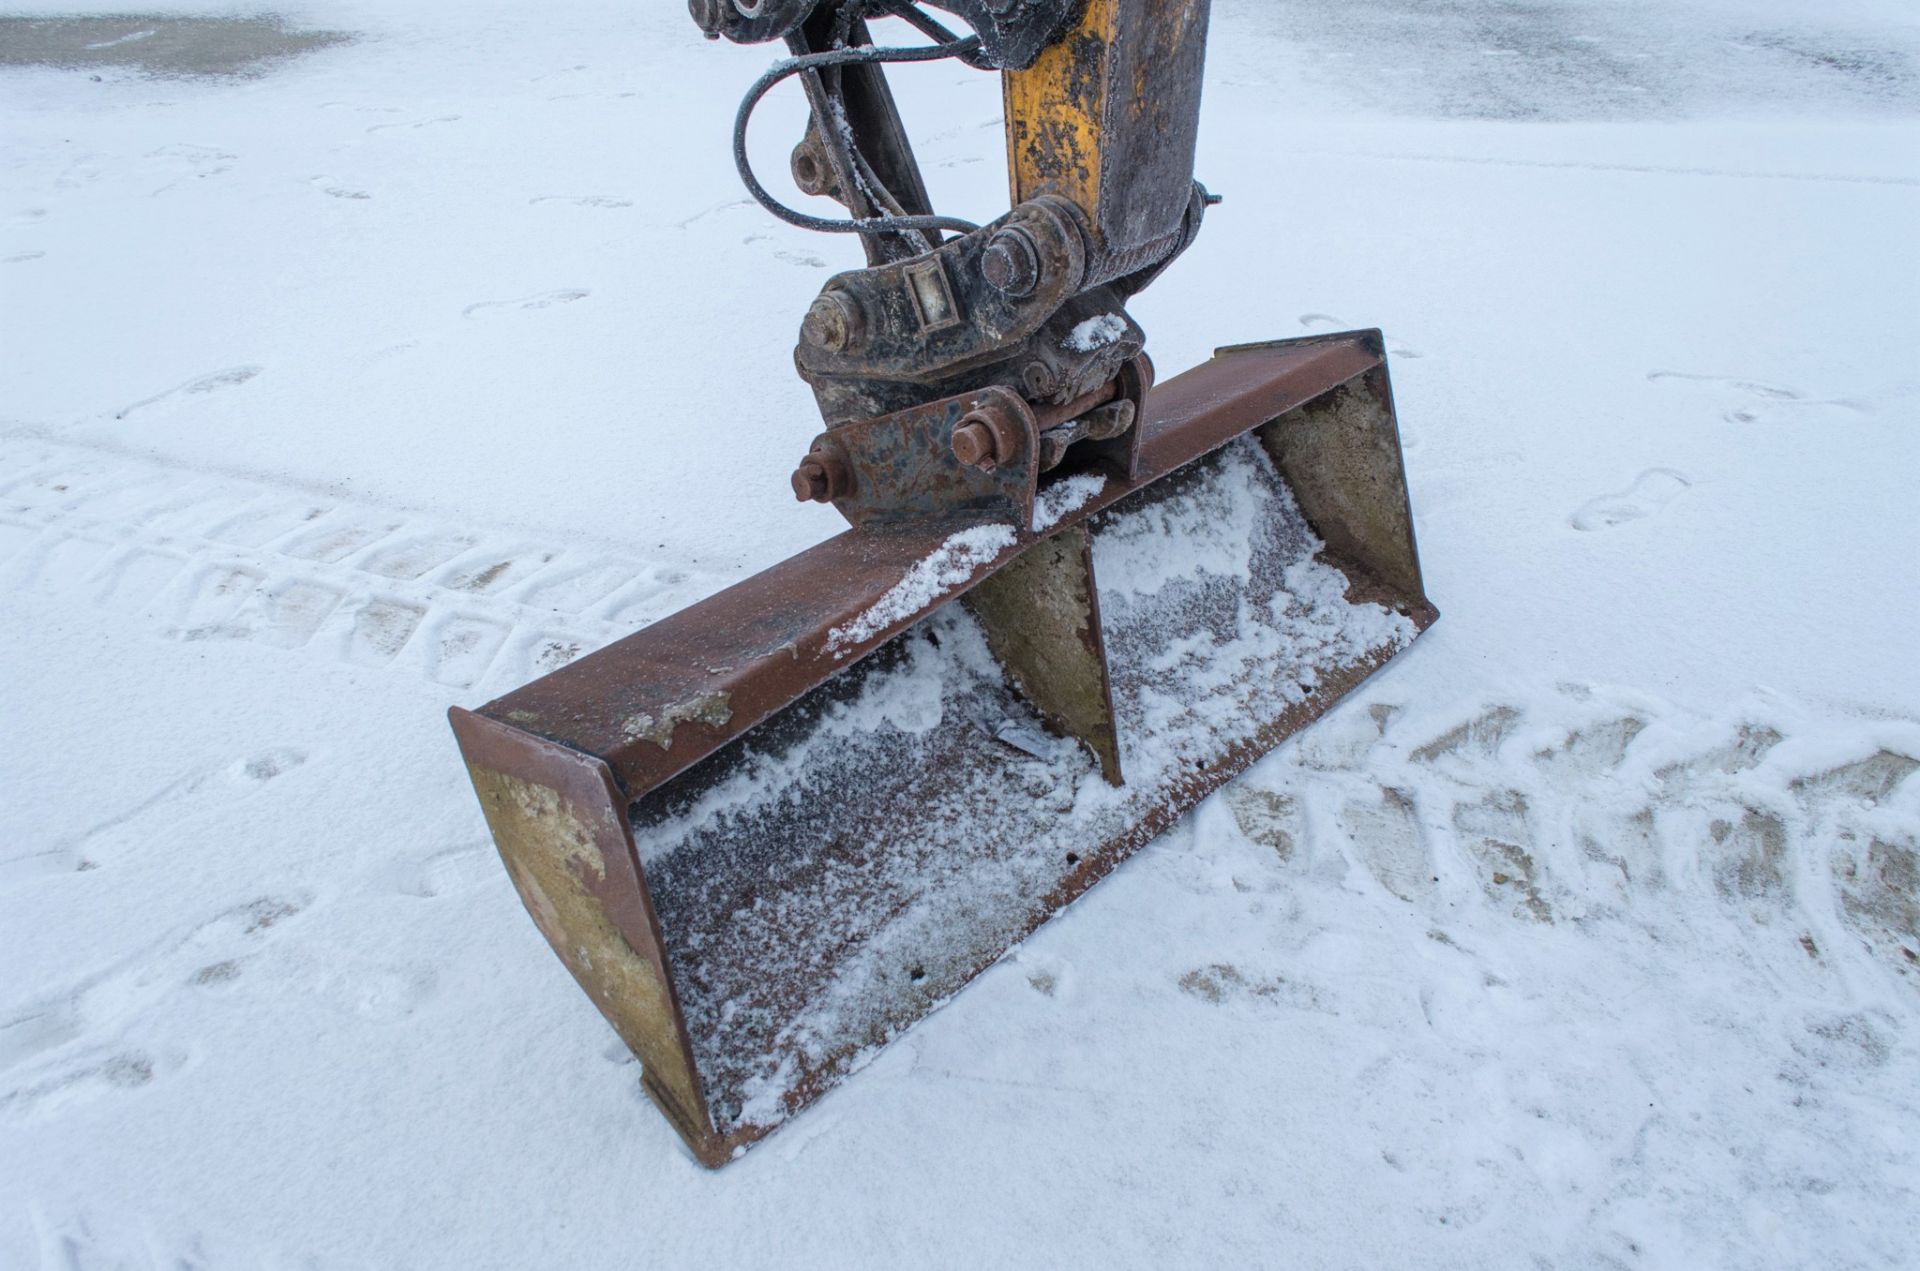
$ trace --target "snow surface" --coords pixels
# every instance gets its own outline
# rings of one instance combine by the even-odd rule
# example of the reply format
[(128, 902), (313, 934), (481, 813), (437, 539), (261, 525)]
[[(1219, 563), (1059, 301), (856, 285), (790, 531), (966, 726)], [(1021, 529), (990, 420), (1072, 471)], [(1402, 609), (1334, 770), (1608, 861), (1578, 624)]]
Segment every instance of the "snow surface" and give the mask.
[(1034, 533), (1042, 533), (1051, 528), (1063, 518), (1077, 511), (1099, 495), (1105, 486), (1106, 476), (1098, 473), (1081, 473), (1061, 479), (1037, 493), (1030, 527)]
[[(736, 96), (773, 55), (702, 42), (678, 5), (311, 1), (296, 26), (360, 34), (242, 80), (0, 68), (0, 789), (0, 1267), (1112, 1266), (1902, 1267), (1920, 1246), (1920, 675), (1915, 666), (1920, 287), (1920, 35), (1906, 0), (1615, 5), (1218, 0), (1197, 175), (1226, 196), (1193, 249), (1134, 306), (1163, 377), (1227, 343), (1377, 324), (1387, 331), (1424, 566), (1442, 622), (1331, 717), (1232, 784), (806, 1114), (717, 1176), (696, 1168), (638, 1091), (633, 1063), (545, 946), (498, 867), (443, 718), (839, 530), (833, 514), (786, 498), (784, 478), (818, 421), (788, 358), (799, 315), (854, 244), (791, 231), (743, 201), (726, 148)], [(984, 220), (1004, 207), (996, 85), (942, 65), (896, 77), (937, 206)], [(780, 173), (804, 113), (783, 91), (755, 123), (757, 167)]]
[(1089, 318), (1075, 325), (1062, 340), (1063, 347), (1071, 351), (1086, 353), (1110, 346), (1125, 336), (1127, 328), (1125, 319), (1117, 314), (1105, 314)]
[(1014, 544), (1017, 536), (1014, 526), (996, 524), (974, 526), (953, 533), (924, 558), (914, 564), (898, 584), (888, 589), (875, 603), (847, 623), (830, 631), (827, 646), (830, 651), (854, 646), (924, 610), (971, 580), (980, 567)]

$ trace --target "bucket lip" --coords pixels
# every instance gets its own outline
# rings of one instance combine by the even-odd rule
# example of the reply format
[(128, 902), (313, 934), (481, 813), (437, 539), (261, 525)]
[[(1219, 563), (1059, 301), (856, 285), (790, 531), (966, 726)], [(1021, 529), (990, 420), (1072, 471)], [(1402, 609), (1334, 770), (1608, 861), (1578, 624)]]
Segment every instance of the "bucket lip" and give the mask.
[[(1109, 474), (1100, 491), (1043, 528), (972, 518), (850, 529), (479, 708), (478, 714), (605, 761), (631, 800), (670, 780), (1047, 539), (1082, 525), (1114, 504), (1254, 429), (1385, 365), (1379, 331), (1368, 330), (1222, 348), (1212, 359), (1153, 387), (1142, 422), (1138, 474), (1130, 481)], [(905, 583), (911, 572), (973, 529), (1004, 526), (1000, 545), (959, 553), (936, 592), (884, 622), (862, 623), (850, 639), (845, 628)], [(1401, 598), (1403, 611), (1432, 610), (1423, 596)]]

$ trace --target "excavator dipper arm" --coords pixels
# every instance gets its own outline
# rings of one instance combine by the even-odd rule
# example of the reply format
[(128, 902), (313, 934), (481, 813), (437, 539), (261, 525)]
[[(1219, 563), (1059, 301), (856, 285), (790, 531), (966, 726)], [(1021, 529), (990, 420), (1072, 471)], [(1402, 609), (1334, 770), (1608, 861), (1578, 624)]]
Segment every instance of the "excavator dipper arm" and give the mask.
[[(1192, 175), (1208, 10), (1207, 0), (950, 0), (942, 6), (976, 29), (959, 37), (918, 6), (898, 0), (838, 0), (809, 3), (694, 0), (695, 17), (712, 35), (744, 42), (784, 38), (794, 57), (770, 70), (748, 94), (737, 121), (734, 151), (748, 188), (768, 210), (804, 227), (860, 233), (869, 267), (830, 279), (803, 323), (795, 364), (815, 390), (826, 424), (836, 427), (998, 384), (1039, 408), (1064, 406), (1112, 384), (1143, 348), (1144, 336), (1123, 305), (1193, 240), (1211, 198)], [(934, 213), (883, 73), (887, 63), (953, 58), (1002, 74), (1012, 209), (984, 226)], [(841, 202), (849, 215), (829, 218), (795, 211), (768, 194), (746, 159), (745, 135), (755, 104), (787, 78), (801, 81), (811, 116), (789, 165), (799, 190)], [(867, 19), (905, 17), (935, 42), (906, 48), (874, 47)], [(1074, 435), (1064, 428), (1048, 449), (1049, 469), (1073, 446), (1115, 426), (1108, 417)]]

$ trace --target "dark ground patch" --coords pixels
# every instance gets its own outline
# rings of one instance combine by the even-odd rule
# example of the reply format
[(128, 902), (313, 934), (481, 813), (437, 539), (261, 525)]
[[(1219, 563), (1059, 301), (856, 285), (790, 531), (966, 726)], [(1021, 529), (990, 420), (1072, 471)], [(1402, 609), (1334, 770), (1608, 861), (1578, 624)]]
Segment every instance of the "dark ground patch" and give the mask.
[(1726, 108), (1768, 110), (1790, 101), (1795, 108), (1902, 117), (1920, 114), (1920, 40), (1899, 28), (1856, 29), (1811, 7), (1801, 14), (1784, 5), (1742, 16), (1615, 0), (1292, 0), (1215, 0), (1221, 16), (1269, 29), (1308, 54), (1303, 68), (1316, 87), (1351, 100), (1418, 117), (1545, 121), (1670, 119), (1725, 112)]
[(130, 68), (159, 77), (248, 78), (261, 76), (292, 57), (353, 40), (352, 32), (295, 29), (284, 17), (272, 14), (239, 17), (121, 14), (101, 16), (0, 16), (0, 66), (37, 66), (77, 70)]

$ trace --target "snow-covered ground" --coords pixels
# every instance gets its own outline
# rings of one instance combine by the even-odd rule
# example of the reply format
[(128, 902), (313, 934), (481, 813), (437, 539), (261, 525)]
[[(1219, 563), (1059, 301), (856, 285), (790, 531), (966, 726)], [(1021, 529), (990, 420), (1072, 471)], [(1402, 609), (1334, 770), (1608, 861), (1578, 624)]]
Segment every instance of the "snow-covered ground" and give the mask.
[[(818, 419), (787, 358), (806, 301), (855, 246), (787, 229), (742, 200), (725, 145), (735, 98), (771, 54), (702, 42), (677, 4), (315, 0), (287, 13), (293, 29), (353, 33), (239, 79), (0, 66), (0, 1250), (0, 1267), (1184, 1266), (1887, 1267), (1920, 1265), (1920, 524), (1920, 27), (1905, 0), (1640, 5), (1218, 0), (1198, 175), (1226, 197), (1194, 250), (1136, 306), (1164, 374), (1231, 342), (1374, 324), (1388, 330), (1427, 579), (1443, 621), (1338, 712), (1222, 792), (813, 1109), (719, 1174), (698, 1169), (639, 1092), (633, 1062), (545, 946), (497, 863), (443, 718), (836, 531), (832, 512), (791, 502), (785, 479)], [(941, 65), (896, 76), (939, 206), (983, 218), (1004, 207), (998, 92), (989, 78)], [(753, 134), (763, 171), (781, 172), (799, 115), (773, 101)]]

